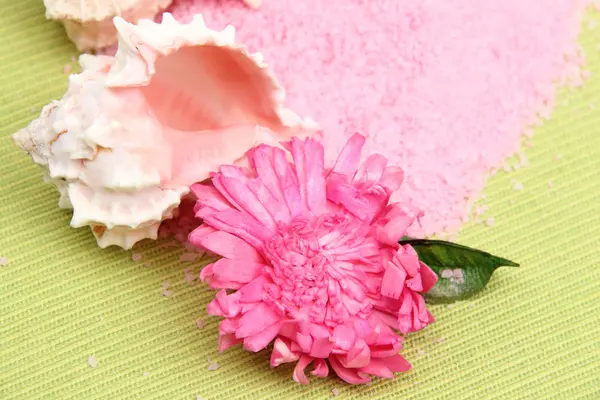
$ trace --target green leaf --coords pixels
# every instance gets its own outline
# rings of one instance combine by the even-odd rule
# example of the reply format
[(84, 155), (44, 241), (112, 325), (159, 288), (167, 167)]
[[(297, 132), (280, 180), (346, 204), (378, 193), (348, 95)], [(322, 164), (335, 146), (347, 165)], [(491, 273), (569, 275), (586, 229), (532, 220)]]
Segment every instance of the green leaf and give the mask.
[(518, 267), (518, 264), (506, 259), (492, 255), (486, 252), (449, 242), (437, 240), (402, 238), (399, 243), (403, 245), (410, 244), (416, 251), (421, 261), (429, 266), (438, 276), (437, 284), (425, 294), (425, 299), (431, 303), (450, 303), (470, 297), (484, 288), (497, 268), (504, 266)]

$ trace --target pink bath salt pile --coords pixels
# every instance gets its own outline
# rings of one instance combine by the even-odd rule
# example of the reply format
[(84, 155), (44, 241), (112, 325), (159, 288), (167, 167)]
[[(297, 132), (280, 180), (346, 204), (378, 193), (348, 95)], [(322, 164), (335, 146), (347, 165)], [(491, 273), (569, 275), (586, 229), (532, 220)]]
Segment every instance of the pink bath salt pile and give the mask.
[(406, 170), (406, 182), (392, 200), (408, 201), (423, 209), (422, 230), (409, 232), (414, 235), (429, 235), (456, 231), (467, 217), (472, 203), (483, 189), (488, 173), (520, 148), (522, 134), (542, 116), (547, 117), (554, 106), (556, 84), (581, 83), (583, 57), (577, 45), (577, 36), (587, 0), (301, 0), (265, 0), (258, 11), (250, 11), (237, 0), (176, 0), (170, 10), (179, 21), (189, 22), (193, 14), (202, 13), (209, 28), (221, 29), (230, 24), (236, 27), (237, 42), (247, 45), (251, 51), (260, 51), (286, 90), (288, 98), (286, 104), (297, 113), (314, 119), (324, 128), (327, 157), (330, 161), (351, 134), (358, 131), (368, 137), (365, 155), (377, 151)]

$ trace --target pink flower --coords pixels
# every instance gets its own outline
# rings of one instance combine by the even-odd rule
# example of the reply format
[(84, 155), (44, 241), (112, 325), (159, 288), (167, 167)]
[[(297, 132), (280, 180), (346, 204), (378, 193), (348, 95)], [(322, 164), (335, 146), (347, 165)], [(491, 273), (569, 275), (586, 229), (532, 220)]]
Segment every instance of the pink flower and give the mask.
[(364, 137), (356, 134), (346, 144), (332, 169), (324, 168), (324, 147), (313, 139), (295, 139), (283, 145), (291, 154), (293, 165), (283, 150), (265, 145), (258, 146), (248, 153), (249, 170), (224, 165), (212, 177), (212, 185), (196, 184), (191, 189), (197, 197), (196, 215), (205, 222), (190, 234), (189, 242), (224, 257), (202, 269), (201, 279), (220, 291), (208, 307), (209, 314), (225, 317), (220, 324), (220, 352), (240, 342), (249, 351), (258, 352), (274, 340), (270, 366), (297, 361), (293, 379), (300, 383), (309, 384), (304, 371), (310, 363), (314, 364), (313, 375), (326, 377), (331, 367), (340, 378), (352, 384), (368, 383), (371, 375), (393, 379), (393, 373), (409, 370), (411, 365), (397, 352), (401, 349), (403, 334), (421, 329), (434, 320), (426, 308), (422, 295), (436, 283), (437, 275), (420, 261), (411, 246), (400, 246), (397, 242), (420, 213), (400, 204), (388, 204), (390, 196), (401, 184), (404, 173), (398, 168), (388, 167), (386, 159), (379, 155), (370, 156), (358, 169)]

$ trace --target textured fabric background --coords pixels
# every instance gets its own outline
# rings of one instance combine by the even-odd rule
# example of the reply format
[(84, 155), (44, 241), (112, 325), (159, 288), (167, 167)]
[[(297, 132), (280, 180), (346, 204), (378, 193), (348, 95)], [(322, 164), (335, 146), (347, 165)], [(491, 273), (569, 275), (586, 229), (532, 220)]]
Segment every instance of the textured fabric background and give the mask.
[[(495, 220), (494, 227), (467, 226), (458, 240), (521, 262), (521, 269), (499, 269), (482, 296), (448, 307), (432, 307), (438, 323), (407, 339), (404, 353), (415, 369), (390, 381), (375, 382), (371, 387), (352, 387), (333, 379), (313, 379), (310, 387), (299, 386), (291, 380), (292, 365), (269, 369), (267, 352), (252, 355), (238, 348), (217, 354), (217, 319), (206, 316), (205, 307), (212, 295), (203, 285), (190, 286), (183, 280), (185, 267), (199, 272), (200, 263), (181, 263), (181, 250), (148, 243), (133, 250), (144, 255), (142, 261), (132, 262), (132, 252), (98, 249), (89, 230), (69, 228), (69, 214), (56, 208), (56, 190), (42, 183), (40, 170), (11, 142), (10, 135), (36, 117), (41, 106), (63, 95), (67, 81), (63, 68), (75, 53), (59, 25), (45, 20), (42, 0), (0, 1), (0, 252), (10, 263), (0, 269), (0, 399), (196, 399), (305, 399), (332, 398), (332, 388), (339, 389), (339, 398), (374, 399), (600, 399), (600, 76), (599, 31), (586, 26), (582, 38), (593, 75), (585, 87), (572, 93), (564, 93), (551, 120), (536, 131), (532, 147), (526, 150), (531, 165), (512, 174), (498, 173), (488, 184), (486, 204)], [(171, 282), (174, 293), (172, 299), (161, 296), (161, 282)], [(98, 367), (92, 370), (87, 361), (93, 354), (99, 361)], [(207, 324), (203, 330), (196, 329), (195, 320), (202, 317)], [(221, 365), (217, 371), (208, 371), (209, 359)], [(524, 185), (524, 191), (513, 191), (514, 179)]]

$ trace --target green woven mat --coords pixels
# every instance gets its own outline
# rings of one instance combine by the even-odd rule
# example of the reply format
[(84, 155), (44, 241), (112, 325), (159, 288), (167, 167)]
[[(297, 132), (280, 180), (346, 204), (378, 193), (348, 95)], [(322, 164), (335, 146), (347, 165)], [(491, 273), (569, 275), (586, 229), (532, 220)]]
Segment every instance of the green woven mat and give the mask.
[[(0, 255), (8, 258), (9, 265), (0, 269), (0, 399), (195, 399), (198, 394), (204, 399), (309, 399), (333, 397), (332, 388), (338, 388), (340, 398), (383, 399), (600, 399), (600, 103), (595, 110), (589, 103), (600, 100), (600, 62), (598, 33), (586, 29), (582, 38), (594, 76), (582, 90), (562, 95), (552, 120), (536, 131), (532, 148), (526, 150), (531, 165), (509, 176), (501, 172), (491, 179), (486, 191), (491, 214), (496, 220), (494, 227), (468, 226), (460, 237), (462, 243), (483, 248), (523, 263), (519, 270), (501, 269), (495, 274), (484, 295), (456, 305), (432, 307), (438, 323), (408, 338), (404, 353), (415, 368), (391, 381), (375, 382), (371, 387), (346, 386), (336, 379), (315, 380), (306, 388), (291, 381), (292, 365), (269, 369), (267, 353), (252, 354), (236, 349), (217, 354), (217, 319), (206, 316), (205, 307), (212, 295), (203, 285), (189, 286), (183, 280), (185, 268), (200, 269), (199, 263), (186, 265), (178, 260), (182, 250), (146, 244), (134, 250), (143, 254), (142, 262), (132, 262), (131, 252), (98, 249), (88, 229), (75, 230), (68, 226), (69, 214), (56, 208), (57, 192), (41, 182), (41, 171), (11, 143), (10, 135), (37, 115), (41, 106), (63, 94), (67, 81), (62, 68), (75, 53), (59, 25), (44, 20), (42, 0), (0, 0)], [(172, 282), (173, 298), (161, 297), (161, 282)], [(95, 356), (100, 364), (93, 370), (88, 364), (88, 356)], [(209, 358), (222, 366), (217, 371), (208, 371)], [(524, 184), (524, 191), (513, 191), (513, 178)], [(206, 329), (196, 329), (195, 319), (204, 318)]]

